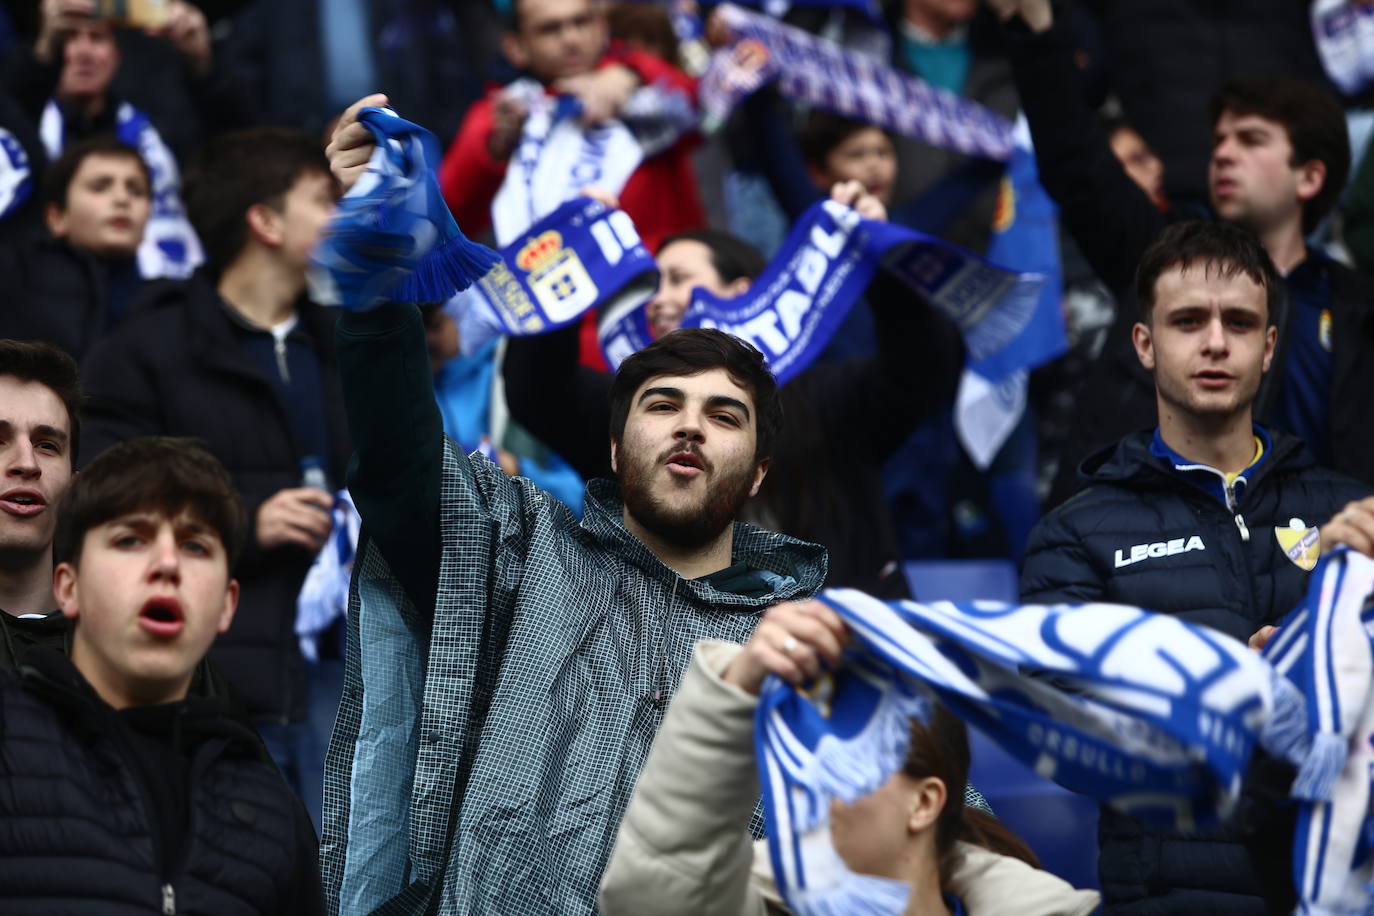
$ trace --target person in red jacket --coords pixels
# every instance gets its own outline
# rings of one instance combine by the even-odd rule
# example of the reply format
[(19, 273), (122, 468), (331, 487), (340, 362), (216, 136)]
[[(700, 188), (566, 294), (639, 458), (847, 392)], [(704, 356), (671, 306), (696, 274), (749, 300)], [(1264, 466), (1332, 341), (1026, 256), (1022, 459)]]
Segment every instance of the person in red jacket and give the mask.
[[(511, 63), (543, 83), (549, 91), (577, 96), (584, 108), (583, 120), (591, 125), (615, 118), (632, 92), (641, 85), (657, 85), (680, 91), (695, 99), (695, 80), (650, 53), (610, 44), (606, 18), (594, 0), (515, 0), (512, 7), (513, 28), (503, 39), (502, 50)], [(504, 179), (509, 158), (518, 144), (527, 112), (520, 103), (495, 91), (472, 105), (438, 172), (444, 196), (463, 231), (476, 235), (491, 225), (490, 206)], [(662, 152), (644, 159), (618, 195), (622, 208), (630, 215), (650, 251), (668, 236), (704, 225), (705, 219), (689, 157), (691, 140), (684, 137)]]

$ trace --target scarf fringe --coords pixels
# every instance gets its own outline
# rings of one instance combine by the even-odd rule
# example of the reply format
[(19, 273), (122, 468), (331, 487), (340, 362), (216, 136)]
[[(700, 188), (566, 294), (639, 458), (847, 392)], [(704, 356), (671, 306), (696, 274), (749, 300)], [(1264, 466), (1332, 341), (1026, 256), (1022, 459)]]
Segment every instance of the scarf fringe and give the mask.
[[(903, 708), (909, 705), (895, 702), (890, 697), (883, 700), (862, 733), (846, 740), (827, 734), (818, 743), (814, 756), (815, 778), (812, 784), (815, 790), (851, 802), (877, 789), (904, 764), (910, 738), (910, 718), (914, 715), (927, 719), (928, 713), (922, 703), (918, 709)], [(822, 818), (828, 818), (828, 811), (818, 811)]]
[(1310, 753), (1312, 746), (1312, 736), (1309, 730), (1307, 715), (1307, 702), (1298, 688), (1285, 677), (1275, 672), (1272, 679), (1274, 706), (1273, 712), (1262, 728), (1259, 736), (1261, 745), (1269, 754), (1298, 766), (1302, 765)]
[(1295, 798), (1314, 801), (1325, 801), (1331, 798), (1336, 781), (1345, 765), (1348, 752), (1348, 739), (1338, 734), (1320, 733), (1313, 738), (1311, 747), (1292, 785), (1290, 795)]
[(485, 275), (500, 258), (496, 252), (484, 245), (468, 240), (455, 225), (453, 236), (431, 250), (400, 285), (393, 296), (393, 301), (405, 303), (433, 303), (444, 302)]

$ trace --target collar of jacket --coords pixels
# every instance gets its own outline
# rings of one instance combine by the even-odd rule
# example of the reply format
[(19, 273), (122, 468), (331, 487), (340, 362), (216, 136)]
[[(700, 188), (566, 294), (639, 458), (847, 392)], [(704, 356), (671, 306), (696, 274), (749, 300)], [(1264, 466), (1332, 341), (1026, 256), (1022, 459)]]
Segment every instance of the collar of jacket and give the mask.
[[(108, 737), (115, 726), (115, 710), (102, 700), (64, 653), (50, 647), (36, 646), (26, 656), (24, 664), (17, 669), (21, 685), (28, 692), (53, 707), (78, 739), (89, 745)], [(221, 739), (239, 755), (265, 759), (265, 751), (254, 733), (229, 717), (219, 697), (191, 697), (183, 700), (179, 726), (183, 742), (193, 747), (212, 739)]]
[[(200, 362), (231, 373), (247, 376), (262, 381), (261, 373), (239, 346), (235, 330), (235, 319), (219, 294), (209, 269), (200, 268), (190, 279), (152, 283), (132, 309), (138, 313), (164, 308), (181, 308), (186, 323), (188, 348)], [(298, 323), (293, 333), (302, 332), (309, 336), (326, 368), (334, 364), (333, 327), (337, 319), (337, 310), (323, 308), (303, 298), (298, 307)]]
[(827, 556), (824, 547), (740, 522), (734, 522), (733, 562), (743, 562), (773, 576), (773, 591), (753, 598), (724, 591), (704, 579), (685, 579), (665, 564), (623, 525), (624, 505), (618, 484), (610, 479), (595, 479), (588, 483), (585, 494), (582, 527), (608, 550), (619, 555), (646, 574), (662, 582), (678, 579), (678, 589), (687, 589), (699, 600), (711, 604), (755, 608), (808, 596), (822, 587), (827, 569)]
[[(1185, 485), (1207, 492), (1200, 485), (1176, 471), (1170, 462), (1153, 453), (1150, 448), (1154, 433), (1152, 429), (1131, 433), (1116, 444), (1102, 449), (1088, 456), (1080, 466), (1079, 475), (1091, 483), (1123, 483), (1129, 481), (1139, 485), (1152, 485), (1169, 488)], [(1278, 430), (1268, 430), (1271, 446), (1249, 477), (1246, 492), (1251, 491), (1279, 468), (1289, 471), (1315, 466), (1315, 459), (1299, 438)]]

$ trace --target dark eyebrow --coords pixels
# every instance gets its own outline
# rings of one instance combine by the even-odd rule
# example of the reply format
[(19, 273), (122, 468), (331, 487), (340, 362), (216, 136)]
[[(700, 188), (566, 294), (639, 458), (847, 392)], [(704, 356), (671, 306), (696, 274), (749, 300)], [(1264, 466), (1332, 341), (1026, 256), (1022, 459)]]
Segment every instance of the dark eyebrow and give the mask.
[(34, 433), (43, 436), (52, 438), (65, 446), (70, 438), (68, 433), (61, 429), (50, 425), (40, 425), (34, 428)]
[(716, 395), (707, 399), (706, 406), (709, 408), (719, 408), (724, 407), (736, 409), (742, 413), (746, 421), (749, 421), (751, 416), (748, 406), (738, 399), (726, 396)]
[(641, 404), (652, 397), (656, 397), (660, 396), (680, 400), (685, 400), (685, 395), (681, 389), (669, 387), (654, 387), (645, 390), (637, 402)]

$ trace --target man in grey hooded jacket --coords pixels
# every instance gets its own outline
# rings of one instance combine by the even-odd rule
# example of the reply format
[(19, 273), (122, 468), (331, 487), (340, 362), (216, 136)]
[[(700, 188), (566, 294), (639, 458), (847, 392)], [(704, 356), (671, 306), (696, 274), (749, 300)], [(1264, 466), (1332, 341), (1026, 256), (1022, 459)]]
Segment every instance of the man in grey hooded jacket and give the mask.
[[(327, 767), (322, 866), (331, 913), (570, 914), (595, 912), (598, 883), (639, 771), (697, 639), (746, 640), (766, 606), (814, 593), (824, 579), (827, 561), (821, 547), (734, 522), (734, 515), (767, 473), (769, 449), (781, 419), (774, 382), (756, 349), (709, 329), (672, 332), (622, 364), (612, 391), (611, 456), (617, 479), (590, 482), (581, 523), (561, 503), (478, 456), (465, 456), (445, 437), (432, 394), (423, 327), (417, 308), (393, 305), (340, 319), (338, 352), (350, 429), (356, 446), (348, 481), (366, 528), (350, 599), (346, 684)], [(334, 170), (347, 185), (350, 176), (335, 155)]]

